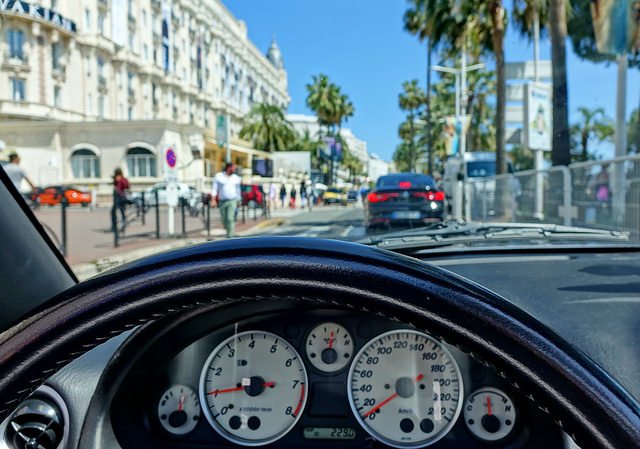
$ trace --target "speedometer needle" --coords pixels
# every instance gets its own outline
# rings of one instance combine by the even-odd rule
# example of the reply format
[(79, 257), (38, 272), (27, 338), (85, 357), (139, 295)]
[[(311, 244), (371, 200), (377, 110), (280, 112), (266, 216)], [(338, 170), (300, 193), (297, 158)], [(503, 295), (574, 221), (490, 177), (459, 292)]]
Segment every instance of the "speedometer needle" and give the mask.
[[(368, 417), (372, 414), (376, 412), (382, 407), (390, 402), (400, 395), (397, 391), (384, 400), (368, 411), (364, 414), (364, 418)], [(424, 374), (420, 374), (415, 378), (415, 382), (419, 382), (420, 381), (424, 378)]]
[(333, 343), (335, 339), (334, 337), (334, 333), (332, 330), (330, 334), (329, 344), (328, 348), (331, 349), (332, 349)]
[[(207, 392), (207, 395), (216, 395), (224, 393), (228, 393), (233, 392), (245, 390), (245, 386), (239, 386), (241, 387), (236, 387), (224, 389), (218, 389)], [(271, 381), (272, 382), (265, 382), (261, 385), (265, 388), (273, 387), (275, 386), (275, 382)]]

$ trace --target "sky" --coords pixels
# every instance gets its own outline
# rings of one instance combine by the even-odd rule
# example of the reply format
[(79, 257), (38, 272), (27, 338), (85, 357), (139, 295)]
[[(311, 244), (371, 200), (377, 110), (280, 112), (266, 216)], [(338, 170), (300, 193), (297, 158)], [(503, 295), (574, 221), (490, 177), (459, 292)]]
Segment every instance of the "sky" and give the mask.
[[(250, 40), (265, 53), (274, 37), (280, 47), (288, 75), (289, 93), (292, 99), (287, 112), (296, 114), (311, 113), (305, 103), (307, 93), (305, 87), (317, 73), (325, 73), (348, 94), (355, 107), (355, 114), (344, 126), (352, 129), (357, 137), (366, 141), (369, 151), (389, 161), (399, 141), (397, 134), (398, 125), (404, 120), (404, 115), (398, 106), (398, 98), (403, 80), (417, 79), (425, 87), (426, 71), (426, 45), (403, 30), (402, 18), (408, 4), (405, 0), (222, 0), (235, 17), (246, 22)], [(597, 65), (580, 60), (574, 55), (568, 42), (568, 66), (570, 123), (577, 121), (576, 109), (581, 106), (602, 107), (611, 118), (615, 117), (616, 93), (616, 66)], [(513, 32), (507, 32), (505, 51), (507, 63), (533, 59), (533, 47)], [(640, 104), (640, 77), (637, 70), (630, 70), (628, 74), (627, 99), (627, 115)], [(613, 145), (603, 144), (596, 150), (603, 158), (613, 154)], [(541, 59), (550, 58), (549, 41), (542, 41)]]

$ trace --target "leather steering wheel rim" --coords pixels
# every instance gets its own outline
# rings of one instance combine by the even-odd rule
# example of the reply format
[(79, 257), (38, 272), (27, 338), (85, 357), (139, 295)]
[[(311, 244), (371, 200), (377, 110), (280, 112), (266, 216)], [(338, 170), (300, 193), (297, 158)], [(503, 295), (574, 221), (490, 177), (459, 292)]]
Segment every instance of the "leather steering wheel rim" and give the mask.
[(556, 420), (581, 447), (640, 447), (640, 413), (637, 402), (589, 359), (532, 317), (497, 295), (467, 280), (440, 269), (403, 256), (356, 244), (316, 239), (288, 238), (254, 238), (212, 243), (158, 255), (120, 268), (71, 288), (53, 300), (36, 315), (16, 325), (0, 335), (0, 418), (5, 418), (17, 404), (61, 367), (88, 350), (115, 335), (141, 324), (186, 310), (218, 304), (274, 297), (294, 298), (312, 304), (323, 302), (374, 312), (414, 326), (442, 338), (492, 365), (543, 410), (548, 410)]

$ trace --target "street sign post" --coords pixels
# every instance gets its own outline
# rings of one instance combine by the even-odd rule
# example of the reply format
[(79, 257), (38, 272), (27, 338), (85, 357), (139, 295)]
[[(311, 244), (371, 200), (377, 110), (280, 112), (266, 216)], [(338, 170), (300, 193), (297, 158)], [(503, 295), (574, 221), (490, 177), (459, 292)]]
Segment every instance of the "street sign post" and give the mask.
[(172, 146), (165, 151), (165, 170), (166, 192), (166, 199), (168, 207), (168, 231), (169, 235), (175, 235), (175, 225), (174, 223), (175, 209), (178, 205), (179, 200), (178, 196), (177, 155), (174, 147)]

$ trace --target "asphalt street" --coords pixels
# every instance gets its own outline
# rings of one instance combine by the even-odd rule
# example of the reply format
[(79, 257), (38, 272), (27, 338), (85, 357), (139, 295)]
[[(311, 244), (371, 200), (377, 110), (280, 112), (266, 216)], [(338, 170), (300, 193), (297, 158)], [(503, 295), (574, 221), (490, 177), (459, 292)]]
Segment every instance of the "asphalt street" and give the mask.
[(358, 240), (365, 237), (365, 230), (363, 224), (363, 208), (353, 205), (347, 206), (321, 206), (314, 208), (311, 212), (301, 213), (290, 218), (280, 226), (266, 229), (259, 235), (297, 236), (347, 240), (352, 241)]

